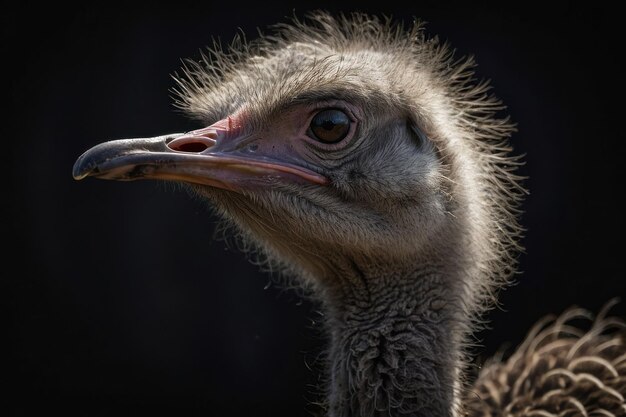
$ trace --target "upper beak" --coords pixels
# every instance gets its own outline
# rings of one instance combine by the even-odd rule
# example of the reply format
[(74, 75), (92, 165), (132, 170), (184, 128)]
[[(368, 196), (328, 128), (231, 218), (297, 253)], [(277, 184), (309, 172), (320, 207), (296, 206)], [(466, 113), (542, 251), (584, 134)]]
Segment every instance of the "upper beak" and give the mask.
[(210, 127), (183, 134), (173, 134), (151, 138), (115, 140), (100, 144), (90, 149), (78, 158), (73, 168), (73, 177), (77, 180), (90, 176), (105, 179), (129, 181), (139, 179), (155, 179), (172, 180), (207, 185), (237, 191), (256, 185), (269, 185), (279, 181), (296, 182), (303, 182), (323, 185), (329, 183), (327, 178), (298, 164), (299, 157), (295, 155), (275, 155), (270, 152), (264, 152), (258, 145), (246, 146), (249, 139), (233, 133), (233, 129), (229, 129), (230, 119), (216, 123)]

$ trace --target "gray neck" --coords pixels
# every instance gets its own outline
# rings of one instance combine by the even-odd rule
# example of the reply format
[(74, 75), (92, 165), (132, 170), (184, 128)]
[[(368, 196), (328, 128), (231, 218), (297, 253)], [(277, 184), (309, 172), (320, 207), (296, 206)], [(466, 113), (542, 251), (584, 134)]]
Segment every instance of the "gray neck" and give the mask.
[(331, 337), (328, 405), (330, 417), (408, 416), (451, 417), (456, 415), (454, 410), (457, 399), (461, 349), (460, 340), (464, 323), (459, 322), (461, 307), (458, 295), (458, 277), (451, 277), (439, 268), (433, 267), (404, 272), (382, 273), (379, 267), (368, 270), (351, 262), (349, 266), (344, 265), (341, 283), (327, 302)]

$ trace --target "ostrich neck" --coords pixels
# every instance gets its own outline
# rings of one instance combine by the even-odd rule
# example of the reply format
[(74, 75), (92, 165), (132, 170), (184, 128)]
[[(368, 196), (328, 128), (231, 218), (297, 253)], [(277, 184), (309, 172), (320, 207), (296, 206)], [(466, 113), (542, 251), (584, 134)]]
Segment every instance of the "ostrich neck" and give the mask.
[(460, 278), (442, 268), (431, 265), (412, 266), (403, 270), (395, 264), (387, 270), (378, 262), (371, 263), (376, 268), (368, 268), (351, 261), (343, 264), (337, 287), (326, 300), (331, 340), (329, 355), (329, 415), (333, 417), (400, 416), (451, 417), (456, 415), (458, 384), (460, 377), (461, 339), (464, 327), (461, 300)]

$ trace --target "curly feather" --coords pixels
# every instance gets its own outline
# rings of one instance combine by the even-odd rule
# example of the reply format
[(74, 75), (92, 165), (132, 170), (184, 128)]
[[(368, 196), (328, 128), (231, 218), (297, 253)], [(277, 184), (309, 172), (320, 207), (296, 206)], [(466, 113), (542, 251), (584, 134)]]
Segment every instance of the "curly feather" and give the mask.
[[(557, 317), (548, 317), (535, 325), (525, 340), (508, 360), (503, 362), (493, 361), (484, 367), (466, 401), (466, 416), (477, 417), (517, 417), (539, 415), (578, 417), (599, 416), (626, 416), (626, 321), (617, 317), (607, 317), (607, 312), (613, 303), (609, 303), (594, 320), (590, 312), (579, 308), (571, 308)], [(593, 320), (589, 329), (585, 331), (574, 323)]]

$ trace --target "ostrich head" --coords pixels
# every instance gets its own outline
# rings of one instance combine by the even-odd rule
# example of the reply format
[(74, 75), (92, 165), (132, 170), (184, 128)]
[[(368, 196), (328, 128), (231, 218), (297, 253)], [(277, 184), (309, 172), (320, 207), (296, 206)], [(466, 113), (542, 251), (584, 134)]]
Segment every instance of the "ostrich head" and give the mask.
[(473, 80), (471, 60), (455, 60), (446, 46), (425, 37), (418, 23), (409, 29), (360, 14), (336, 18), (320, 12), (308, 20), (278, 27), (274, 35), (232, 48), (229, 52), (214, 51), (199, 62), (188, 62), (184, 76), (177, 78), (180, 107), (202, 122), (202, 129), (154, 138), (121, 140), (103, 143), (84, 153), (73, 168), (76, 180), (89, 176), (116, 180), (161, 179), (185, 182), (207, 199), (270, 259), (309, 289), (325, 308), (330, 339), (327, 408), (332, 416), (394, 414), (451, 416), (457, 414), (459, 390), (462, 386), (463, 341), (481, 311), (489, 304), (494, 290), (510, 276), (518, 233), (514, 206), (521, 193), (514, 171), (517, 163), (506, 142), (513, 125), (495, 115), (502, 105), (488, 94), (488, 85)]

